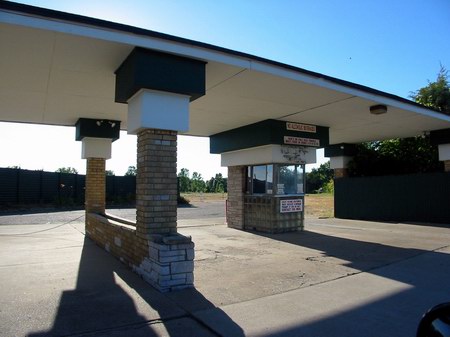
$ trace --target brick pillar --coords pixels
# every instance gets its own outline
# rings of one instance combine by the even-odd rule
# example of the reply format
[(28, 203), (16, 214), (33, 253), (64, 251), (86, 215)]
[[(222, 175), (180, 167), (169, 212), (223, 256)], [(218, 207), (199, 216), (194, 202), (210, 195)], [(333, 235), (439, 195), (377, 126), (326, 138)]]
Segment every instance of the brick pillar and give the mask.
[(444, 171), (446, 172), (450, 172), (450, 160), (445, 160), (444, 163)]
[(138, 134), (137, 173), (136, 188), (136, 203), (137, 213), (136, 234), (139, 238), (148, 240), (149, 254), (135, 270), (149, 283), (162, 292), (181, 289), (193, 286), (194, 252), (194, 244), (190, 237), (183, 236), (177, 233), (177, 177), (176, 173), (177, 147), (177, 132), (173, 131), (154, 129), (142, 129)]
[(348, 175), (348, 170), (345, 168), (335, 168), (334, 171), (334, 178), (337, 179), (341, 178), (349, 176)]
[(246, 166), (232, 166), (228, 168), (228, 183), (227, 188), (228, 192), (227, 209), (227, 223), (228, 227), (239, 229), (244, 229), (244, 196), (245, 190), (246, 170)]
[(106, 186), (105, 163), (105, 158), (87, 158), (86, 182), (85, 199), (85, 209), (87, 213), (94, 213), (105, 214), (105, 192)]
[(177, 176), (176, 172), (177, 150), (177, 131), (172, 131), (149, 129), (144, 129), (138, 133), (136, 196), (137, 220), (137, 231), (138, 235), (146, 238), (150, 238), (156, 234), (164, 235), (177, 232)]

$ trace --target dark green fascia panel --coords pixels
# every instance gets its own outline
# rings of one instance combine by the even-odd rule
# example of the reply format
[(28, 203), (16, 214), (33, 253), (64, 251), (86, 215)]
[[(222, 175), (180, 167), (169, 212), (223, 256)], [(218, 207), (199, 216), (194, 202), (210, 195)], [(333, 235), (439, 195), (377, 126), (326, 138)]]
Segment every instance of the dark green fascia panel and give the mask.
[(431, 131), (430, 133), (430, 141), (432, 145), (450, 144), (450, 129), (442, 129), (440, 130)]
[(329, 144), (329, 127), (316, 126), (316, 132), (314, 133), (290, 130), (287, 129), (287, 122), (270, 119), (259, 122), (234, 129), (223, 132), (210, 136), (210, 153), (220, 154), (226, 152), (239, 150), (272, 144), (281, 145), (285, 145), (284, 137), (286, 136), (319, 140), (318, 148), (324, 147)]
[(75, 126), (76, 128), (76, 140), (79, 141), (86, 137), (101, 138), (107, 138), (112, 139), (112, 141), (119, 139), (120, 135), (120, 121), (101, 119), (95, 119), (79, 118)]
[(197, 99), (205, 94), (205, 68), (206, 62), (196, 60), (136, 47), (115, 72), (116, 76), (115, 101), (119, 103), (126, 103), (137, 92), (141, 89), (147, 89), (174, 93), (186, 95), (190, 95), (190, 101)]
[(357, 151), (356, 146), (355, 144), (342, 143), (340, 144), (335, 144), (325, 147), (325, 157), (333, 157), (348, 156), (352, 156), (356, 155)]

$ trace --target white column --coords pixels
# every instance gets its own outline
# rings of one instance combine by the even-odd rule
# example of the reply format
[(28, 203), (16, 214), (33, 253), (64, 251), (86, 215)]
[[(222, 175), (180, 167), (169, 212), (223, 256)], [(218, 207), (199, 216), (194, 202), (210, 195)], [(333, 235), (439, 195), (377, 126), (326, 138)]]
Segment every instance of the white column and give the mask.
[(110, 159), (112, 151), (112, 139), (106, 138), (102, 138), (86, 137), (82, 139), (82, 159), (93, 158), (97, 158)]
[(348, 168), (348, 165), (352, 158), (351, 156), (339, 156), (337, 157), (330, 157), (330, 168), (333, 169), (344, 169)]
[(189, 104), (190, 100), (189, 96), (165, 92), (150, 90), (146, 89), (142, 89), (128, 100), (128, 114), (127, 129), (129, 134), (137, 134), (142, 129), (149, 128), (153, 129), (170, 130), (184, 132), (189, 130)]

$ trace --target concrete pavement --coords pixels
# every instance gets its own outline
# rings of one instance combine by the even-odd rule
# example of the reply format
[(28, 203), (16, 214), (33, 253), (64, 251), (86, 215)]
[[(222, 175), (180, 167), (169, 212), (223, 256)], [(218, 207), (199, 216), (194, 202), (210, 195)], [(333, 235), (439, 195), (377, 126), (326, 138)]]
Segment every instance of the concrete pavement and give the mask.
[(189, 216), (179, 220), (180, 233), (192, 235), (196, 244), (195, 289), (166, 294), (158, 293), (120, 263), (84, 237), (83, 216), (76, 211), (65, 216), (48, 214), (29, 218), (29, 225), (23, 216), (15, 219), (0, 216), (0, 336), (80, 335), (85, 336), (364, 336), (414, 336), (418, 321), (427, 308), (450, 299), (450, 227), (364, 222), (333, 219), (307, 219), (305, 232), (271, 235), (233, 230), (223, 225), (223, 217), (209, 217), (197, 220)]

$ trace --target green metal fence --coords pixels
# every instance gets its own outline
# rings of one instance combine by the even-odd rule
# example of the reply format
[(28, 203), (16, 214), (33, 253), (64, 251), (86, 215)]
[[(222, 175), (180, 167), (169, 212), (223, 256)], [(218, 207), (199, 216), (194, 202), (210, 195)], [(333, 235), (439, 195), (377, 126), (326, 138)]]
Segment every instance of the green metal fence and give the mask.
[(393, 176), (342, 178), (335, 180), (335, 216), (339, 218), (395, 222), (422, 222), (450, 224), (450, 173), (433, 173)]
[[(26, 170), (20, 169), (0, 168), (0, 205), (50, 204), (63, 205), (84, 204), (85, 182), (85, 175)], [(135, 198), (136, 184), (136, 180), (134, 176), (106, 176), (106, 201), (110, 204), (128, 204), (133, 202)]]

